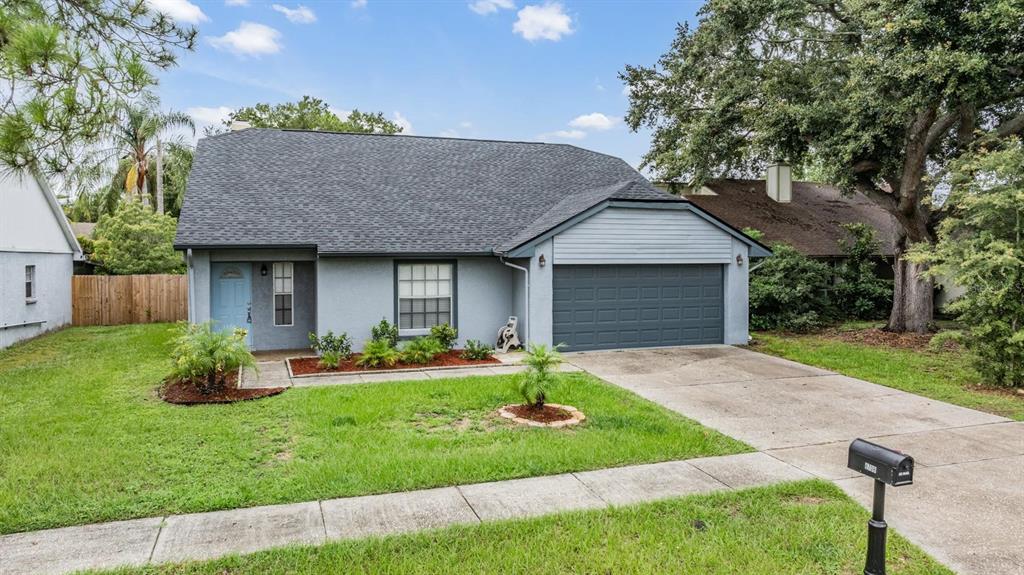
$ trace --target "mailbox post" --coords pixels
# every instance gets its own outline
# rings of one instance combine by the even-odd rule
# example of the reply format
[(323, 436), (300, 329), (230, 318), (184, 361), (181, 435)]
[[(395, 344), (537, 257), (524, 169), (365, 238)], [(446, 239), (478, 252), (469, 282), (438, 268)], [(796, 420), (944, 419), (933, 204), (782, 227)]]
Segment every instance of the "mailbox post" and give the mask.
[(872, 511), (872, 517), (868, 524), (868, 538), (867, 557), (864, 571), (864, 575), (885, 575), (885, 562), (887, 525), (884, 519), (885, 485), (899, 486), (912, 484), (914, 461), (912, 457), (877, 444), (861, 439), (856, 439), (850, 444), (848, 458), (848, 467), (874, 479), (874, 487)]

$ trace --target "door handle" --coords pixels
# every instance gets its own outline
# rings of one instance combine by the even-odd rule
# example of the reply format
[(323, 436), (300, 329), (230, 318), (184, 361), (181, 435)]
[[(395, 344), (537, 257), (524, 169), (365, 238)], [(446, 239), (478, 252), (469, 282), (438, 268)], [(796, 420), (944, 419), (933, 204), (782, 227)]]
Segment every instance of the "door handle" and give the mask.
[(251, 304), (250, 302), (247, 306), (247, 323), (251, 324), (252, 322), (251, 309)]

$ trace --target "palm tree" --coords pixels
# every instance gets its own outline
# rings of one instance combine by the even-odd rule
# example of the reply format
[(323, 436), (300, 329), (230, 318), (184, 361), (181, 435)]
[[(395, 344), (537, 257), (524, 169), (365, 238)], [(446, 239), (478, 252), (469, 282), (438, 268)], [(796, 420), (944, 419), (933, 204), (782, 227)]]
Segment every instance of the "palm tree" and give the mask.
[[(159, 136), (174, 128), (186, 128), (195, 133), (194, 123), (188, 115), (174, 111), (162, 113), (152, 109), (139, 106), (132, 106), (124, 109), (112, 128), (110, 136), (113, 150), (117, 150), (129, 166), (124, 182), (129, 200), (141, 199), (144, 205), (148, 207), (150, 198), (148, 191), (149, 167), (160, 145)], [(163, 197), (157, 199), (157, 211), (163, 212)]]

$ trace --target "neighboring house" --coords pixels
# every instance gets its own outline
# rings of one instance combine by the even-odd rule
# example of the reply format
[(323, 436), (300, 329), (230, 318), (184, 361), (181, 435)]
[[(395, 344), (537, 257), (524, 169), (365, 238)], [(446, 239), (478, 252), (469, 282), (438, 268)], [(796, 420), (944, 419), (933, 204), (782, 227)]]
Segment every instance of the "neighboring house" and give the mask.
[(520, 318), (519, 337), (534, 343), (564, 343), (567, 350), (712, 343), (747, 343), (748, 336), (747, 270), (750, 258), (768, 255), (768, 249), (689, 203), (656, 189), (623, 160), (569, 145), (247, 128), (199, 141), (178, 226), (175, 249), (187, 250), (191, 321), (215, 320), (222, 328), (245, 327), (256, 350), (298, 348), (308, 345), (307, 332), (347, 332), (359, 348), (370, 336), (370, 326), (385, 318), (399, 325), (402, 338), (426, 334), (432, 325), (447, 322), (458, 328), (460, 344), (470, 338), (492, 343), (510, 315)]
[[(679, 195), (737, 229), (754, 228), (763, 234), (762, 241), (768, 245), (778, 242), (789, 244), (805, 255), (835, 264), (846, 258), (840, 243), (851, 239), (843, 224), (863, 223), (873, 227), (879, 246), (878, 275), (893, 278), (892, 263), (896, 252), (898, 224), (894, 217), (877, 204), (860, 194), (845, 194), (836, 187), (812, 182), (792, 181), (789, 166), (773, 164), (763, 180), (725, 179), (708, 180), (701, 188), (695, 189), (668, 183), (657, 183), (658, 187)], [(940, 308), (962, 292), (961, 288), (945, 286), (941, 281), (937, 283), (936, 305)]]
[(71, 281), (73, 261), (81, 257), (81, 250), (57, 200), (44, 180), (31, 174), (2, 173), (0, 177), (0, 349), (16, 342), (67, 325), (72, 320), (71, 297)]
[(97, 266), (93, 262), (89, 260), (92, 248), (89, 244), (94, 238), (95, 229), (98, 224), (91, 222), (71, 222), (71, 226), (74, 236), (80, 240), (81, 247), (83, 248), (83, 257), (75, 261), (73, 271), (74, 275), (94, 275)]

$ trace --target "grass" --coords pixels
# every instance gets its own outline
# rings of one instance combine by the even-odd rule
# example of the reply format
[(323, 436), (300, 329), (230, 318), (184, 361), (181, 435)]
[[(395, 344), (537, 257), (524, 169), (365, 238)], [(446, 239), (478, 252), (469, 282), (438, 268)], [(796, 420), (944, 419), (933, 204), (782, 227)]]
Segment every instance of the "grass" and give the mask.
[[(981, 378), (971, 366), (971, 359), (966, 351), (930, 351), (842, 341), (827, 334), (788, 334), (763, 332), (755, 334), (756, 350), (938, 400), (1002, 416), (1019, 421), (1024, 420), (1024, 397), (1000, 390), (983, 387)], [(876, 326), (868, 322), (843, 325), (840, 330), (863, 329)]]
[[(122, 570), (117, 573), (142, 573), (154, 575), (273, 573), (331, 574), (336, 573), (468, 574), (491, 573), (591, 573), (640, 574), (653, 573), (774, 575), (784, 573), (854, 574), (863, 571), (868, 514), (833, 485), (817, 480), (742, 491), (697, 496), (605, 510), (569, 513), (534, 519), (477, 525), (416, 534), (327, 544), (315, 547), (294, 547), (206, 562)], [(888, 572), (893, 575), (949, 575), (953, 573), (892, 532), (888, 544)]]
[(589, 418), (580, 428), (557, 430), (518, 427), (493, 415), (498, 406), (519, 401), (507, 376), (293, 389), (271, 398), (228, 405), (172, 406), (157, 397), (157, 387), (168, 370), (169, 325), (72, 328), (0, 351), (0, 534), (101, 521), (406, 490), (747, 451), (748, 447), (632, 394), (583, 374), (566, 375), (551, 399), (580, 408)]

